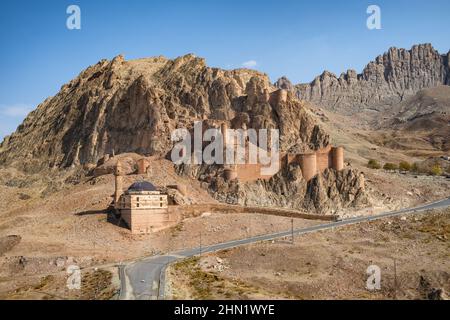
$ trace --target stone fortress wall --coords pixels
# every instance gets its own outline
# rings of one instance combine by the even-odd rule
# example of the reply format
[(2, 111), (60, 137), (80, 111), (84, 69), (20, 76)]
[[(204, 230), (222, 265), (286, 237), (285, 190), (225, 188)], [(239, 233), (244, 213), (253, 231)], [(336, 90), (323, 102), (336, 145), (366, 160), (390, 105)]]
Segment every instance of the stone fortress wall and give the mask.
[[(280, 169), (283, 169), (292, 164), (298, 164), (302, 171), (303, 178), (307, 181), (309, 181), (318, 174), (323, 172), (329, 168), (339, 171), (344, 170), (344, 148), (341, 146), (338, 147), (328, 146), (315, 152), (292, 154), (280, 154)], [(274, 175), (261, 175), (261, 169), (266, 166), (261, 164), (252, 164), (246, 163), (244, 164), (239, 164), (226, 166), (224, 173), (225, 180), (229, 181), (237, 179), (242, 182), (248, 182), (255, 181), (259, 179), (268, 180)], [(222, 135), (226, 138), (226, 132), (228, 128), (226, 123), (222, 123), (221, 126)], [(277, 99), (283, 99), (283, 90), (280, 90), (275, 97)], [(230, 143), (235, 143), (235, 151), (237, 142), (230, 142), (225, 139), (224, 147)], [(248, 155), (246, 155), (247, 159), (248, 161)]]

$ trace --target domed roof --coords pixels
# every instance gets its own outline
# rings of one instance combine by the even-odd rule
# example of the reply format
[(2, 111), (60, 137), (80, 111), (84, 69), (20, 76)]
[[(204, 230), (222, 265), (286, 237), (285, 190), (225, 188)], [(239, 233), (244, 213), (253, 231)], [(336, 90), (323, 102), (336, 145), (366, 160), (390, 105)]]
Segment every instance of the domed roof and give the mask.
[(141, 182), (136, 182), (131, 185), (128, 190), (128, 191), (137, 192), (153, 191), (157, 191), (156, 187), (151, 183), (146, 181), (139, 181)]

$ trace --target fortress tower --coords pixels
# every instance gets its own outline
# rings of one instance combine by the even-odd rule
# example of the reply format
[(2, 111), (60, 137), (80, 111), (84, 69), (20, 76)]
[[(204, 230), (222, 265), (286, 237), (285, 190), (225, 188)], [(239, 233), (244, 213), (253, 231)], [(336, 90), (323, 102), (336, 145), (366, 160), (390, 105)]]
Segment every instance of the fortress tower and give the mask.
[(331, 160), (332, 166), (332, 168), (336, 170), (336, 171), (340, 171), (344, 169), (344, 149), (341, 145), (340, 147), (333, 147), (331, 150), (331, 154), (332, 162)]
[(318, 171), (317, 170), (317, 158), (316, 153), (309, 153), (305, 154), (302, 154), (300, 160), (300, 165), (302, 172), (303, 177), (306, 181), (310, 181), (313, 177), (317, 175)]
[(118, 159), (115, 169), (115, 187), (114, 204), (116, 208), (117, 208), (120, 198), (123, 192), (123, 171), (121, 162)]

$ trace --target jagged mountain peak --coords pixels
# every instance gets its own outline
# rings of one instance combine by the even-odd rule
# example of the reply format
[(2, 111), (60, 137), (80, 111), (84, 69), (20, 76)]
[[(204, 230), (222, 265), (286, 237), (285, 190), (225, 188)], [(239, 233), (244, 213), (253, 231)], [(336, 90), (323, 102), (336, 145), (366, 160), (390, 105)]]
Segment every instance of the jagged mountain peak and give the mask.
[(208, 67), (204, 59), (189, 54), (172, 60), (161, 56), (127, 61), (121, 54), (111, 60), (103, 60), (81, 72), (79, 76), (63, 86), (58, 94), (42, 103), (36, 110), (31, 113), (11, 136), (6, 138), (0, 146), (0, 164), (23, 166), (23, 162), (35, 163), (37, 167), (60, 167), (96, 163), (104, 154), (129, 152), (164, 156), (172, 149), (171, 132), (180, 127), (190, 128), (195, 121), (204, 120), (213, 121), (227, 121), (231, 127), (270, 128), (279, 128), (282, 135), (282, 147), (288, 149), (298, 144), (303, 148), (316, 149), (328, 144), (328, 136), (317, 125), (305, 108), (291, 93), (284, 102), (277, 99), (274, 87), (266, 74), (250, 69), (225, 70)]
[(367, 109), (382, 111), (394, 104), (399, 102), (423, 89), (443, 85), (450, 85), (450, 68), (449, 63), (450, 51), (446, 55), (440, 54), (430, 43), (414, 45), (410, 50), (392, 47), (369, 63), (360, 74), (353, 70), (349, 70), (338, 77), (329, 71), (325, 71), (310, 83), (296, 85), (293, 89), (300, 99), (309, 101), (324, 108), (347, 115), (358, 113)]

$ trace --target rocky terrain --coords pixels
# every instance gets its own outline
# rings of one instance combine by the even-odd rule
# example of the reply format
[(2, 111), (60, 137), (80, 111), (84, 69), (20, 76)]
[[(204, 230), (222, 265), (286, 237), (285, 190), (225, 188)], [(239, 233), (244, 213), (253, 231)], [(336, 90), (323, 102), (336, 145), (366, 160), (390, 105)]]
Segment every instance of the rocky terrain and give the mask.
[(365, 164), (369, 158), (393, 162), (398, 161), (421, 162), (431, 157), (435, 161), (441, 156), (448, 156), (450, 136), (449, 125), (450, 87), (449, 54), (440, 54), (430, 44), (414, 45), (411, 50), (392, 48), (368, 64), (361, 74), (351, 70), (338, 77), (326, 71), (311, 83), (294, 85), (285, 77), (279, 79), (274, 85), (295, 93), (300, 100), (308, 102), (326, 132), (330, 135), (332, 144), (346, 145), (346, 157), (354, 163)]
[[(79, 168), (79, 174), (109, 174), (112, 169), (100, 163), (105, 155), (130, 153), (167, 158), (173, 146), (170, 136), (174, 129), (184, 127), (191, 130), (195, 121), (204, 121), (206, 127), (216, 127), (224, 120), (230, 128), (280, 129), (281, 151), (299, 152), (319, 149), (331, 143), (345, 145), (347, 158), (357, 166), (348, 165), (344, 172), (329, 170), (307, 183), (302, 177), (301, 170), (294, 165), (284, 169), (271, 179), (245, 183), (224, 181), (222, 166), (184, 166), (176, 168), (178, 173), (200, 181), (215, 199), (229, 204), (275, 206), (310, 210), (327, 213), (349, 207), (360, 208), (371, 204), (363, 176), (358, 169), (358, 165), (367, 163), (368, 157), (417, 161), (414, 157), (448, 149), (448, 122), (449, 82), (449, 56), (440, 54), (429, 44), (415, 46), (410, 50), (392, 48), (369, 64), (360, 75), (350, 71), (338, 78), (327, 71), (310, 84), (293, 85), (287, 78), (279, 79), (273, 86), (265, 73), (244, 69), (227, 71), (206, 66), (205, 60), (191, 54), (172, 60), (160, 57), (126, 61), (121, 55), (110, 61), (104, 60), (86, 69), (76, 78), (64, 86), (56, 96), (48, 99), (29, 115), (15, 132), (0, 144), (0, 165), (11, 171), (2, 177), (6, 184), (17, 183), (8, 179), (14, 167), (31, 175), (41, 172), (42, 180), (47, 175), (52, 182), (59, 169), (70, 167)], [(284, 99), (277, 92), (278, 87), (289, 90)], [(47, 182), (49, 192), (60, 187)], [(367, 129), (356, 130), (365, 123), (371, 123)], [(400, 154), (391, 150), (406, 151)]]
[[(0, 165), (19, 168), (31, 174), (54, 168), (64, 168), (72, 166), (88, 169), (95, 168), (104, 156), (110, 154), (137, 153), (143, 155), (167, 157), (173, 147), (170, 135), (176, 127), (191, 130), (195, 121), (204, 121), (205, 127), (216, 127), (224, 120), (230, 128), (279, 129), (281, 151), (299, 152), (319, 149), (329, 145), (329, 136), (318, 123), (308, 104), (300, 101), (290, 91), (286, 97), (281, 97), (266, 75), (255, 71), (243, 69), (228, 71), (207, 67), (204, 60), (190, 54), (173, 60), (161, 57), (127, 61), (120, 55), (111, 61), (104, 60), (82, 72), (78, 77), (63, 87), (55, 97), (48, 99), (29, 115), (15, 133), (5, 139), (0, 147)], [(297, 167), (290, 173), (281, 174), (267, 184), (251, 183), (239, 187), (226, 185), (219, 170), (206, 181), (198, 175), (190, 175), (209, 184), (209, 188), (216, 199), (235, 204), (281, 206), (299, 209), (304, 208), (326, 212), (332, 201), (337, 201), (339, 207), (354, 206), (364, 194), (364, 185), (357, 181), (358, 172), (346, 173), (336, 180), (335, 173), (330, 171), (323, 179), (319, 178), (309, 186), (302, 178)], [(320, 181), (327, 181), (324, 185), (336, 185), (330, 195)], [(258, 196), (262, 185), (268, 199)], [(281, 189), (290, 190), (280, 194)], [(95, 172), (103, 171), (100, 166)]]
[[(448, 252), (448, 240), (450, 229), (450, 212), (446, 210), (407, 217), (392, 218), (296, 237), (293, 244), (290, 238), (256, 244), (210, 254), (181, 262), (170, 267), (167, 273), (167, 292), (172, 299), (240, 299), (244, 300), (285, 299), (308, 300), (335, 299), (344, 300), (351, 299), (374, 300), (382, 299), (393, 300), (438, 300), (449, 299), (450, 289), (450, 280)], [(371, 265), (377, 265), (381, 271), (381, 290), (370, 291), (366, 289), (367, 275), (366, 270)]]
[[(111, 263), (199, 245), (199, 236), (205, 245), (290, 229), (291, 217), (268, 214), (260, 211), (212, 210), (217, 201), (238, 205), (294, 208), (308, 213), (337, 214), (348, 217), (410, 207), (449, 196), (450, 180), (442, 176), (428, 176), (365, 168), (368, 159), (418, 161), (429, 152), (440, 156), (448, 147), (448, 87), (441, 84), (448, 84), (448, 57), (439, 55), (428, 45), (414, 47), (411, 51), (391, 50), (368, 69), (379, 71), (379, 76), (365, 72), (341, 87), (331, 87), (320, 99), (315, 95), (297, 97), (299, 88), (281, 78), (274, 86), (265, 74), (245, 69), (228, 71), (208, 67), (203, 59), (190, 54), (173, 60), (160, 57), (126, 61), (121, 55), (111, 61), (103, 60), (82, 72), (78, 77), (62, 87), (60, 92), (37, 107), (14, 133), (0, 144), (0, 296), (8, 298), (32, 297), (53, 298), (48, 292), (71, 298), (110, 297), (117, 286), (117, 274), (110, 275)], [(251, 182), (224, 181), (223, 167), (214, 165), (176, 166), (166, 158), (173, 145), (169, 135), (174, 129), (185, 127), (191, 130), (194, 122), (201, 120), (209, 127), (217, 127), (223, 120), (232, 128), (278, 128), (281, 132), (281, 151), (299, 152), (319, 149), (330, 144), (345, 145), (346, 162), (344, 171), (328, 170), (306, 183), (298, 166), (290, 165), (270, 179)], [(147, 179), (169, 194), (169, 200), (181, 206), (170, 206), (169, 213), (179, 218), (179, 224), (173, 228), (151, 235), (133, 236), (107, 210), (112, 200), (114, 167), (119, 158), (125, 170), (124, 184), (129, 185), (138, 180)], [(100, 267), (100, 273), (91, 272), (89, 283), (101, 283), (102, 292), (89, 291), (97, 285), (86, 284), (86, 291), (75, 297), (65, 290), (65, 263), (72, 261), (87, 269)], [(372, 121), (367, 129), (355, 130), (360, 124), (344, 111), (352, 106), (371, 110), (368, 123), (382, 114), (393, 116), (376, 122), (378, 133)], [(150, 162), (150, 169), (147, 175), (136, 175), (136, 161), (145, 155)], [(312, 225), (319, 222), (295, 218), (296, 227)], [(424, 160), (432, 165), (438, 160), (444, 170), (450, 162), (442, 158)], [(185, 185), (188, 193), (183, 196), (168, 185)], [(277, 92), (279, 87), (291, 90), (284, 99)], [(438, 269), (434, 282), (449, 276)], [(333, 104), (333, 93), (342, 95)], [(401, 140), (406, 135), (416, 140)], [(425, 266), (429, 261), (426, 257), (422, 259)], [(279, 255), (272, 261), (281, 261)]]
[(327, 135), (317, 127), (306, 111), (302, 111), (302, 104), (291, 96), (286, 103), (280, 103), (271, 93), (276, 90), (265, 74), (245, 69), (227, 71), (207, 67), (204, 60), (193, 55), (187, 55), (173, 60), (161, 57), (129, 61), (120, 56), (111, 61), (103, 60), (82, 72), (79, 76), (64, 86), (56, 96), (48, 99), (29, 115), (15, 133), (5, 139), (0, 147), (0, 164), (11, 166), (16, 162), (25, 163), (37, 170), (43, 167), (67, 167), (73, 165), (96, 164), (105, 154), (131, 152), (142, 154), (165, 156), (173, 146), (170, 135), (175, 128), (192, 128), (194, 121), (200, 121), (204, 119), (228, 121), (231, 128), (250, 127), (255, 129), (264, 128), (280, 128), (283, 149), (288, 149), (298, 144), (315, 149), (328, 144)]
[(431, 44), (414, 45), (410, 50), (400, 49), (394, 47), (368, 64), (360, 74), (353, 70), (349, 70), (338, 77), (327, 71), (315, 78), (313, 82), (305, 84), (292, 85), (288, 79), (282, 78), (275, 83), (279, 87), (294, 90), (300, 99), (309, 101), (318, 106), (347, 115), (353, 115), (364, 111), (365, 113), (385, 111), (391, 106), (399, 103), (423, 89), (443, 85), (450, 85), (450, 52), (442, 55), (433, 48)]
[(332, 169), (327, 169), (323, 174), (319, 174), (309, 182), (304, 179), (299, 165), (293, 163), (268, 180), (259, 180), (251, 182), (242, 182), (237, 180), (225, 181), (222, 176), (223, 168), (216, 166), (182, 166), (178, 168), (179, 175), (192, 177), (201, 181), (206, 186), (213, 197), (221, 202), (235, 205), (250, 206), (279, 207), (328, 214), (333, 214), (344, 208), (351, 208), (360, 209), (372, 205), (368, 190), (367, 191), (364, 175), (356, 169), (350, 167), (338, 172)]
[[(410, 149), (419, 147), (445, 151), (450, 151), (450, 86), (440, 86), (421, 90), (416, 94), (390, 110), (394, 117), (380, 124), (380, 130), (392, 132), (390, 139), (386, 139), (383, 143), (395, 149)], [(389, 135), (384, 136), (389, 137)]]

